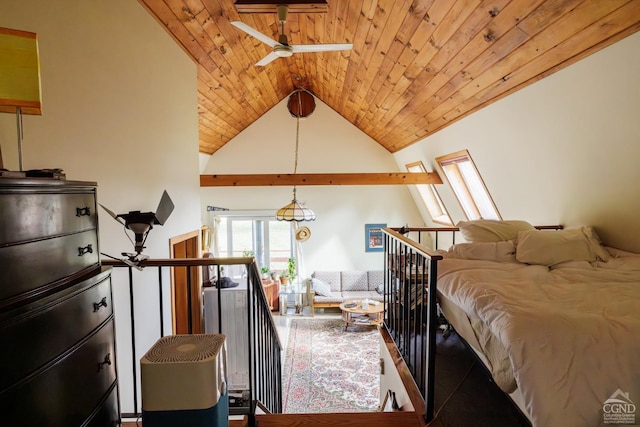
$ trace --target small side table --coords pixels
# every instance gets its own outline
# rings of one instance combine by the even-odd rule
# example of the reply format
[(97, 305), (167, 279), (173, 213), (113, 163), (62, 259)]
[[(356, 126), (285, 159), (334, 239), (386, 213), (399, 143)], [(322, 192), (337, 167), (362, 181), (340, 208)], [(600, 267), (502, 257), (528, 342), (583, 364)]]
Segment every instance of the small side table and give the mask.
[(306, 293), (306, 288), (303, 283), (288, 285), (288, 290), (279, 292), (280, 315), (285, 315), (289, 314), (289, 309), (293, 308), (293, 314), (302, 315), (304, 307), (304, 296)]
[(362, 300), (349, 300), (340, 304), (340, 308), (342, 312), (342, 318), (345, 323), (345, 332), (349, 324), (364, 325), (372, 325), (378, 327), (383, 323), (384, 303), (380, 303), (376, 305), (369, 303), (367, 308), (362, 308)]

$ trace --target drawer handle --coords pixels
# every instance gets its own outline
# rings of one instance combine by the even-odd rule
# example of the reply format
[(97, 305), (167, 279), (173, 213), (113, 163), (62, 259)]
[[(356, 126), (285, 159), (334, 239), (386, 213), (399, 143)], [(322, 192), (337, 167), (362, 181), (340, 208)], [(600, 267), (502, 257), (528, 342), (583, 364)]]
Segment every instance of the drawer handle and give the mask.
[(104, 365), (109, 365), (109, 367), (112, 363), (110, 359), (110, 353), (108, 353), (104, 358), (104, 359), (102, 362), (98, 363), (98, 372), (102, 371), (104, 367)]
[(76, 208), (76, 216), (78, 217), (85, 216), (89, 216), (91, 215), (91, 211), (89, 206), (81, 208)]
[(106, 297), (103, 297), (101, 301), (97, 303), (93, 303), (94, 312), (97, 312), (101, 307), (105, 307), (106, 308), (108, 306)]
[(78, 256), (82, 256), (87, 253), (93, 253), (92, 244), (89, 244), (85, 247), (79, 247), (78, 250)]

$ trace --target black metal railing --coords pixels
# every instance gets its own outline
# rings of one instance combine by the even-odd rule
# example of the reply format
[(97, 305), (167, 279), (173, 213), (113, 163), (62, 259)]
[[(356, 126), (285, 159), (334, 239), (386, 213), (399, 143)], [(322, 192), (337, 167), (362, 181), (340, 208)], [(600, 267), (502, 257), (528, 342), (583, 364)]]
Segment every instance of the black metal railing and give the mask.
[(252, 302), (249, 306), (253, 306), (254, 310), (249, 309), (250, 331), (249, 343), (250, 358), (253, 362), (253, 367), (250, 371), (250, 381), (253, 394), (250, 400), (252, 405), (250, 414), (255, 416), (255, 405), (258, 400), (270, 413), (282, 413), (282, 346), (263, 287), (261, 285), (261, 280), (257, 265), (254, 260), (249, 271), (249, 281), (254, 284), (253, 290), (250, 294)]
[[(141, 261), (135, 268), (120, 260), (106, 259), (102, 261), (103, 266), (113, 266), (116, 270), (127, 269), (129, 301), (129, 319), (123, 319), (122, 324), (130, 320), (131, 358), (132, 379), (128, 384), (120, 380), (119, 386), (121, 390), (128, 387), (127, 395), (131, 394), (131, 401), (125, 403), (134, 411), (121, 413), (123, 418), (137, 418), (141, 415), (140, 394), (140, 380), (138, 370), (139, 355), (137, 349), (146, 346), (139, 343), (141, 335), (137, 327), (137, 321), (149, 322), (148, 310), (144, 310), (153, 298), (148, 291), (154, 287), (149, 284), (149, 270), (154, 268), (158, 270), (157, 289), (159, 327), (154, 329), (159, 330), (159, 338), (165, 335), (165, 323), (168, 318), (165, 314), (166, 296), (169, 292), (169, 284), (165, 277), (168, 269), (173, 275), (178, 269), (186, 269), (183, 276), (186, 282), (186, 289), (180, 297), (186, 299), (187, 309), (187, 322), (186, 333), (196, 333), (204, 331), (204, 310), (202, 293), (203, 289), (200, 273), (203, 267), (215, 270), (214, 276), (220, 278), (222, 268), (233, 265), (242, 265), (246, 274), (246, 317), (248, 328), (246, 339), (248, 354), (248, 376), (247, 405), (243, 405), (239, 408), (230, 409), (230, 413), (241, 413), (249, 416), (249, 425), (253, 425), (256, 406), (256, 401), (260, 401), (261, 407), (273, 413), (282, 413), (282, 347), (254, 258), (240, 257), (236, 258), (214, 258), (152, 259)], [(217, 333), (224, 333), (222, 318), (234, 307), (223, 307), (219, 292), (224, 292), (219, 285), (214, 291), (218, 293), (217, 304)], [(123, 290), (126, 279), (121, 275), (114, 274), (113, 282), (114, 292)], [(145, 288), (145, 297), (136, 299), (137, 288)], [(125, 313), (121, 307), (116, 314), (116, 323), (118, 313)], [(116, 335), (127, 333), (118, 329)], [(228, 352), (227, 357), (238, 357)], [(136, 311), (143, 311), (142, 315), (136, 315)], [(148, 341), (149, 336), (141, 336)], [(146, 273), (144, 277), (136, 275)]]
[(433, 418), (435, 381), (434, 377), (436, 333), (438, 328), (436, 298), (437, 263), (442, 257), (426, 247), (389, 228), (384, 228), (385, 246), (384, 268), (385, 272), (384, 289), (385, 304), (387, 308), (384, 321), (387, 328), (425, 400), (425, 417), (428, 422)]

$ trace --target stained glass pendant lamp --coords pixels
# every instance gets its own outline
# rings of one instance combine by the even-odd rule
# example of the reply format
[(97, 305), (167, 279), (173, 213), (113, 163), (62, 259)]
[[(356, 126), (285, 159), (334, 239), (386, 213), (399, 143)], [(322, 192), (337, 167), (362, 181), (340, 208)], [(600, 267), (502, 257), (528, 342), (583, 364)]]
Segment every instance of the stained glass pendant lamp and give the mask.
[[(299, 222), (306, 221), (312, 221), (316, 219), (315, 213), (310, 209), (299, 203), (296, 198), (296, 185), (293, 188), (293, 198), (291, 202), (277, 211), (276, 219), (282, 221), (295, 221)], [(299, 139), (299, 122), (302, 115), (302, 98), (303, 94), (309, 97), (313, 100), (313, 97), (307, 92), (303, 90), (297, 90), (291, 97), (289, 104), (291, 104), (293, 97), (297, 95), (298, 109), (293, 108), (289, 108), (289, 110), (296, 118), (296, 136), (295, 155), (294, 170), (293, 174), (295, 175), (297, 171)]]
[(282, 221), (295, 221), (299, 222), (304, 221), (312, 221), (316, 219), (315, 213), (310, 209), (299, 203), (296, 198), (296, 188), (294, 185), (293, 194), (293, 198), (291, 202), (277, 211), (276, 219)]

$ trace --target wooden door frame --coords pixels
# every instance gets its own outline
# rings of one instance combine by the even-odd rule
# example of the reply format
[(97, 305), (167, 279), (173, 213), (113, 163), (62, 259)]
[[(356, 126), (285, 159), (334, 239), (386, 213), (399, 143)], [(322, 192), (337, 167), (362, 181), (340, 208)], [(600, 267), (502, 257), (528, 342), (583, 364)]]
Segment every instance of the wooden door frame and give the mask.
[[(188, 324), (189, 318), (187, 301), (186, 297), (187, 291), (186, 268), (181, 268), (172, 267), (170, 276), (171, 284), (171, 299), (172, 329), (174, 334), (179, 334), (188, 333)], [(170, 258), (202, 258), (201, 234), (201, 230), (195, 230), (169, 239), (170, 253)], [(202, 279), (201, 268), (193, 268), (190, 273), (191, 279), (191, 289), (192, 309), (190, 314), (192, 322), (192, 333), (196, 334), (203, 333), (203, 318), (202, 309), (203, 305), (202, 296)]]

